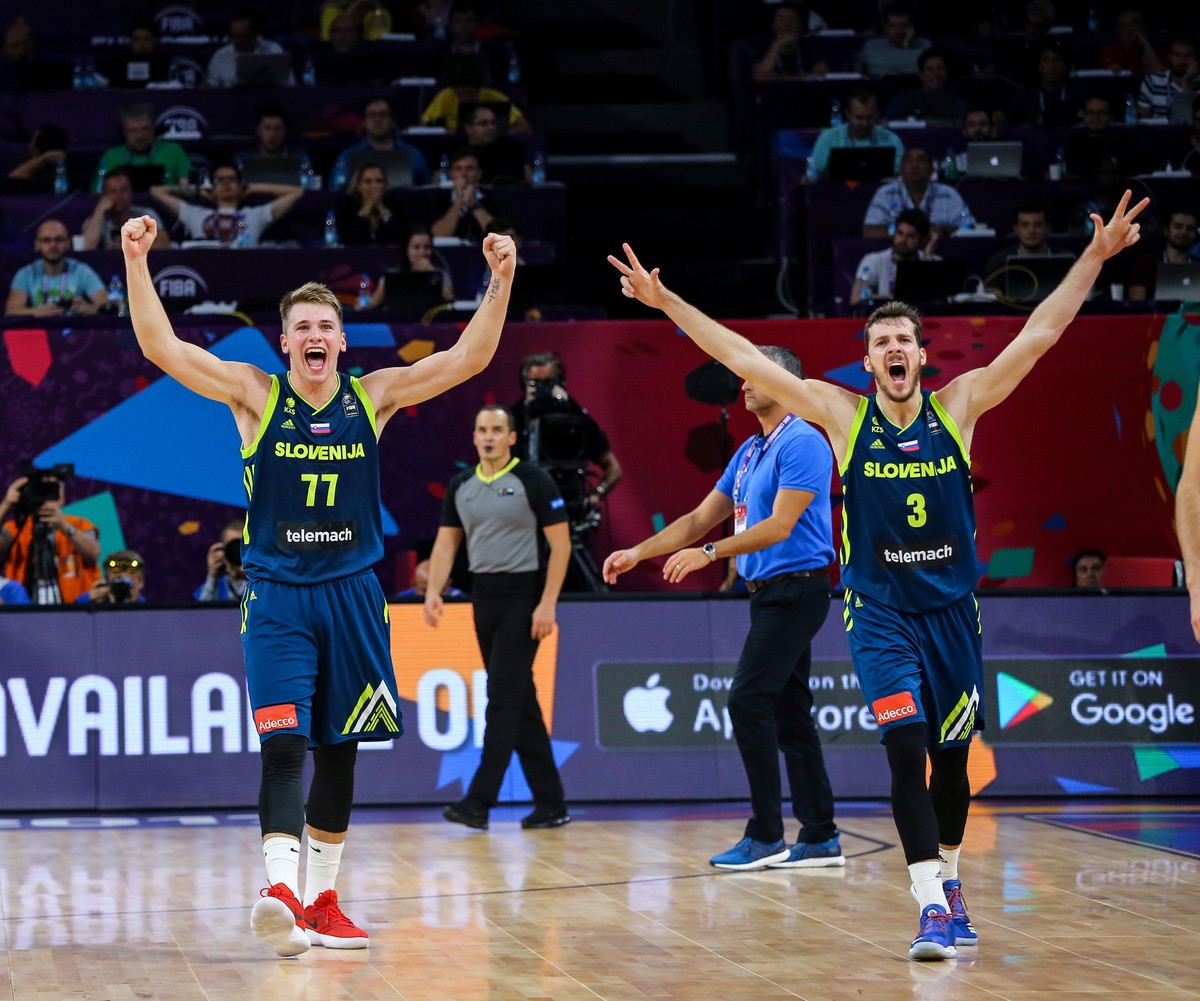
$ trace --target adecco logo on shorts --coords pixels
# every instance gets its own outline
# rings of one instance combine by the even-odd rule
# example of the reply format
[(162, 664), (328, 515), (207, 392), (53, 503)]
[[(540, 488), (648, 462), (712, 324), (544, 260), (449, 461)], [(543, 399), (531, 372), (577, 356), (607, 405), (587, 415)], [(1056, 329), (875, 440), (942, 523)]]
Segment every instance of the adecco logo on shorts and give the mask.
[(260, 735), (280, 730), (297, 728), (298, 724), (296, 709), (294, 704), (281, 704), (255, 710), (254, 717), (256, 728)]
[(887, 696), (872, 702), (872, 708), (876, 721), (879, 726), (917, 716), (917, 710), (912, 694), (906, 691)]

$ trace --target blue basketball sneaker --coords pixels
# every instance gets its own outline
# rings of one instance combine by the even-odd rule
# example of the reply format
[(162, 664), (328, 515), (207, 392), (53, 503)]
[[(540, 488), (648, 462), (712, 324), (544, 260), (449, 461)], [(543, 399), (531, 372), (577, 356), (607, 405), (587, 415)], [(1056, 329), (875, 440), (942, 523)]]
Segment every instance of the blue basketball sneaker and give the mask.
[(937, 960), (954, 958), (957, 954), (951, 916), (947, 911), (938, 904), (929, 904), (922, 910), (919, 933), (913, 941), (909, 951), (909, 960)]
[(839, 835), (835, 835), (832, 839), (817, 843), (799, 842), (792, 846), (784, 859), (769, 863), (769, 868), (807, 868), (845, 866), (846, 860), (841, 848)]
[(710, 863), (715, 867), (728, 870), (753, 870), (767, 867), (772, 863), (785, 859), (789, 854), (788, 844), (782, 839), (772, 843), (758, 841), (749, 837), (745, 837), (732, 848), (711, 858)]
[(961, 888), (961, 880), (945, 880), (942, 885), (950, 907), (951, 921), (955, 936), (955, 944), (959, 946), (975, 946), (978, 942), (978, 935), (969, 918)]

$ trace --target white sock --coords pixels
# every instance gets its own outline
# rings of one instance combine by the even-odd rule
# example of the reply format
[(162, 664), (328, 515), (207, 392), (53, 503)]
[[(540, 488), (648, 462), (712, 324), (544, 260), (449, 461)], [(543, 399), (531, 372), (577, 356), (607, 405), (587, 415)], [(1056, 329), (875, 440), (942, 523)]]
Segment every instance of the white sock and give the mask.
[(266, 839), (263, 843), (263, 852), (266, 864), (268, 884), (272, 886), (281, 883), (287, 885), (294, 895), (299, 896), (299, 841), (289, 837), (277, 836)]
[(917, 899), (919, 907), (922, 912), (931, 904), (937, 904), (949, 913), (949, 906), (943, 889), (940, 871), (940, 864), (937, 858), (908, 865), (913, 887), (913, 892)]
[(308, 840), (308, 849), (305, 891), (303, 902), (306, 907), (314, 903), (317, 898), (323, 891), (334, 889), (344, 843), (327, 843), (312, 838), (310, 833)]
[(958, 880), (958, 861), (961, 848), (961, 844), (953, 847), (948, 847), (944, 845), (939, 845), (940, 876), (943, 882), (950, 880)]

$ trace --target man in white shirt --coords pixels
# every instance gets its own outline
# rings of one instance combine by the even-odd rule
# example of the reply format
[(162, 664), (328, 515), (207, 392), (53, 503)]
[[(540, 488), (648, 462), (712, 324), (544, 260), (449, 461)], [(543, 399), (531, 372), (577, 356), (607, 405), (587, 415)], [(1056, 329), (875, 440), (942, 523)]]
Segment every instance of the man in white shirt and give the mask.
[[(233, 14), (230, 20), (228, 33), (230, 42), (215, 51), (208, 64), (207, 71), (208, 84), (213, 87), (232, 87), (238, 83), (238, 56), (254, 54), (284, 54), (285, 50), (276, 43), (262, 38), (257, 16), (247, 11)], [(294, 85), (294, 76), (289, 73), (288, 85)]]
[[(230, 246), (259, 246), (264, 230), (273, 222), (291, 210), (305, 191), (298, 185), (258, 183), (242, 185), (236, 166), (230, 162), (218, 164), (213, 170), (211, 191), (198, 194), (213, 204), (207, 205), (193, 204), (182, 199), (180, 189), (161, 186), (151, 188), (151, 195), (177, 217), (189, 240), (217, 241)], [(274, 196), (269, 203), (243, 206), (244, 195), (265, 194)]]

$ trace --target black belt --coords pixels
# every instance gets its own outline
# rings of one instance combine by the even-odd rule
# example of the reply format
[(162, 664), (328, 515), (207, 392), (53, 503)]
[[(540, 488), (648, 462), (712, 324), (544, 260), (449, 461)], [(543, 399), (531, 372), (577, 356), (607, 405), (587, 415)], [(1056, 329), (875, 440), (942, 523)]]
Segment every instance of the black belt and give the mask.
[(745, 582), (749, 592), (753, 593), (774, 583), (791, 578), (806, 578), (827, 577), (827, 570), (821, 569), (800, 570), (781, 574), (767, 578), (755, 580), (749, 580)]

